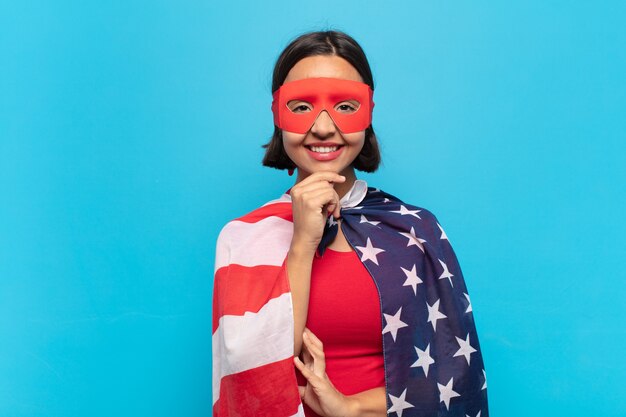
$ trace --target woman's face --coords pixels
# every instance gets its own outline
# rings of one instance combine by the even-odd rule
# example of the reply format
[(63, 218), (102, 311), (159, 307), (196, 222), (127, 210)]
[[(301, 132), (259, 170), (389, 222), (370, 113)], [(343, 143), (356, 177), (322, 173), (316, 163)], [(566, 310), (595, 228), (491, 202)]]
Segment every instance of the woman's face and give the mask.
[[(282, 130), (283, 144), (286, 153), (298, 168), (298, 180), (302, 179), (312, 173), (324, 170), (336, 172), (342, 175), (353, 172), (352, 163), (358, 155), (363, 147), (365, 139), (365, 130), (351, 133), (342, 133), (334, 123), (327, 111), (323, 110), (319, 115), (308, 132), (303, 134)], [(357, 70), (346, 60), (337, 56), (321, 55), (303, 58), (292, 67), (283, 83), (309, 78), (328, 77), (364, 82)], [(294, 100), (286, 104), (293, 111), (310, 111), (310, 103)], [(358, 103), (351, 101), (347, 101), (336, 104), (335, 108), (339, 111), (351, 112), (356, 110)]]

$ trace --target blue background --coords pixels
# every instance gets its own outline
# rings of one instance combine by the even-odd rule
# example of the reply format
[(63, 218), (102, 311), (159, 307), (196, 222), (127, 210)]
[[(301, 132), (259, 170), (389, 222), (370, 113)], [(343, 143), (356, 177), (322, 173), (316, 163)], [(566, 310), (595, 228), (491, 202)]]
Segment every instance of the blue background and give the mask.
[(215, 239), (224, 223), (278, 196), (293, 184), (285, 172), (261, 167), (262, 145), (272, 133), (270, 84), (274, 60), (291, 39), (307, 30), (342, 29), (356, 38), (368, 54), (376, 81), (374, 123), (381, 144), (384, 164), (377, 173), (358, 177), (438, 216), (458, 255), (471, 296), (485, 360), (492, 416), (622, 416), (626, 414), (625, 305), (626, 113), (626, 2), (525, 1), (502, 4), (480, 1), (309, 2), (110, 1), (0, 1), (0, 416), (207, 416), (211, 408), (211, 297)]

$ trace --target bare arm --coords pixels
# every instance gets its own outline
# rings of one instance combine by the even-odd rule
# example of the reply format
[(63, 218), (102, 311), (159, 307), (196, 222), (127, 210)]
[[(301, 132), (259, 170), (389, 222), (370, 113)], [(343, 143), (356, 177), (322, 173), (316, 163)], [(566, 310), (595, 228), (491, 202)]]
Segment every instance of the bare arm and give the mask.
[(312, 263), (315, 252), (297, 243), (292, 242), (287, 258), (287, 271), (292, 297), (294, 321), (294, 356), (298, 356), (302, 348), (302, 335), (306, 324), (308, 311)]
[(350, 416), (369, 417), (383, 417), (387, 416), (386, 400), (385, 395), (385, 388), (383, 387), (376, 388), (361, 392), (347, 397), (351, 404), (351, 409)]
[(321, 171), (312, 174), (292, 187), (291, 192), (294, 233), (287, 257), (287, 273), (292, 296), (294, 323), (294, 356), (298, 356), (302, 348), (302, 336), (307, 319), (309, 299), (312, 264), (316, 249), (322, 237), (324, 228), (329, 213), (334, 213), (337, 218), (340, 214), (339, 197), (333, 187), (333, 182), (345, 182), (346, 178), (333, 172)]

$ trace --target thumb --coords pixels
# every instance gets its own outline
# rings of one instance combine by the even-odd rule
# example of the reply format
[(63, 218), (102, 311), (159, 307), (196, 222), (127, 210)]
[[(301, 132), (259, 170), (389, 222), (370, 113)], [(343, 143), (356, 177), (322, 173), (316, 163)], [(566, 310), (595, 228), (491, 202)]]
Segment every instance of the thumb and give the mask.
[(341, 216), (341, 206), (337, 205), (335, 208), (333, 215), (336, 218), (334, 219), (339, 219)]

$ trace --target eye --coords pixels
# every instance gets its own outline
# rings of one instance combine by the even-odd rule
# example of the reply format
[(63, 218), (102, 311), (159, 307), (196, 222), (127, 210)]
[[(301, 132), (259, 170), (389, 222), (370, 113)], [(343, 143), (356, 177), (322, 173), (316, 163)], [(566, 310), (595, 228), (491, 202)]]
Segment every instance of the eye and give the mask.
[(311, 111), (312, 107), (309, 103), (299, 100), (294, 100), (287, 103), (288, 108), (294, 113), (302, 113)]
[(358, 110), (359, 106), (357, 102), (353, 102), (347, 101), (349, 102), (343, 102), (336, 107), (336, 110), (343, 113), (352, 113)]

